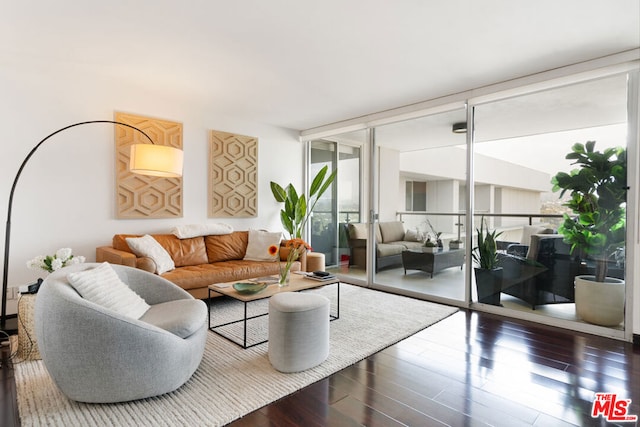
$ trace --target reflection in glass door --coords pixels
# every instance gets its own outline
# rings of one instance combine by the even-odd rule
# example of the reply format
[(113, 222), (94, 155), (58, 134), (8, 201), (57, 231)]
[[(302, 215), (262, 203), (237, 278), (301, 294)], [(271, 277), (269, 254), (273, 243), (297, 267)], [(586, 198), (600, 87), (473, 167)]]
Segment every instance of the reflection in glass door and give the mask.
[(466, 300), (466, 284), (467, 252), (465, 244), (466, 178), (467, 151), (466, 146), (466, 109), (460, 108), (454, 110), (381, 126), (375, 128), (375, 141), (378, 193), (378, 222), (374, 225), (376, 243), (375, 252), (374, 287), (397, 293), (462, 305)]
[(311, 236), (310, 243), (314, 252), (324, 253), (327, 270), (347, 275), (352, 268), (352, 274), (363, 280), (367, 276), (363, 265), (356, 265), (348, 243), (347, 228), (348, 223), (360, 223), (362, 216), (362, 150), (358, 138), (363, 138), (365, 131), (334, 137), (330, 140), (315, 140), (310, 142), (310, 176), (313, 177), (323, 166), (328, 165), (330, 170), (338, 168), (338, 175), (331, 191), (326, 192), (314, 208), (311, 223)]
[[(491, 292), (482, 291), (484, 280), (474, 278), (475, 287), (474, 300), (498, 306), (503, 310), (522, 313), (526, 316), (555, 318), (563, 321), (583, 323), (576, 309), (575, 276), (582, 274), (593, 274), (594, 260), (589, 256), (573, 250), (558, 232), (565, 213), (571, 218), (576, 215), (565, 206), (569, 193), (561, 200), (559, 192), (552, 192), (552, 177), (559, 172), (568, 172), (578, 167), (565, 157), (576, 143), (595, 141), (595, 150), (600, 151), (617, 146), (626, 147), (627, 119), (627, 74), (623, 74), (492, 102), (474, 107), (475, 121), (474, 148), (474, 228), (481, 227), (498, 232), (498, 262), (501, 276), (500, 285)], [(615, 253), (624, 254), (624, 242), (611, 252), (609, 273), (621, 278), (625, 277), (624, 256), (615, 257)], [(610, 327), (616, 330), (624, 330), (624, 322)]]

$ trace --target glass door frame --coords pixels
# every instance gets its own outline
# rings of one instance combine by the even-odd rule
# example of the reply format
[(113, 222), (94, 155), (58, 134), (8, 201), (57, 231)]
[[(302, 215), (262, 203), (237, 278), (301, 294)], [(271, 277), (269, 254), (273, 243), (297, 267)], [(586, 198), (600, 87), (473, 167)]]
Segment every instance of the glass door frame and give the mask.
[[(359, 159), (358, 161), (360, 170), (358, 195), (359, 209), (358, 215), (361, 221), (366, 217), (367, 209), (366, 197), (364, 195), (365, 186), (364, 179), (367, 175), (364, 167), (366, 156), (365, 148), (367, 144), (360, 144), (353, 142), (345, 142), (337, 140), (338, 138), (325, 137), (327, 138), (317, 138), (306, 141), (305, 152), (306, 163), (305, 176), (306, 183), (305, 188), (307, 188), (311, 181), (309, 166), (312, 158), (312, 146), (314, 141), (322, 141), (328, 144), (333, 144), (335, 148), (332, 158), (332, 162), (339, 168), (340, 160), (341, 147), (352, 147), (359, 150)], [(334, 222), (336, 225), (334, 232), (334, 238), (337, 245), (335, 249), (338, 266), (342, 261), (340, 257), (340, 216), (341, 210), (339, 194), (340, 190), (340, 171), (338, 171), (338, 175), (332, 186), (332, 212)], [(305, 238), (313, 245), (310, 227), (305, 230)], [(367, 282), (353, 278), (349, 281), (365, 286)], [(366, 130), (368, 136), (369, 131)]]
[[(468, 111), (466, 101), (455, 101), (433, 107), (413, 114), (409, 117), (404, 117), (400, 120), (379, 123), (374, 127), (370, 128), (369, 150), (370, 166), (370, 174), (369, 179), (372, 184), (369, 189), (369, 197), (372, 202), (369, 211), (369, 240), (375, 244), (369, 245), (367, 254), (368, 264), (367, 277), (368, 283), (371, 288), (418, 298), (462, 308), (468, 308), (471, 295), (469, 291), (470, 287), (469, 275), (465, 273), (463, 288), (464, 295), (462, 299), (456, 299), (432, 294), (428, 295), (405, 289), (401, 290), (393, 286), (384, 284), (376, 281), (375, 265), (376, 261), (376, 226), (379, 221), (379, 213), (377, 209), (380, 204), (380, 196), (379, 179), (377, 175), (379, 162), (379, 146), (376, 139), (376, 131), (377, 127), (398, 122), (438, 115), (442, 113), (449, 113), (457, 111)], [(470, 270), (471, 248), (470, 235), (467, 231), (464, 243), (466, 272)], [(465, 211), (465, 220), (468, 224), (469, 214)], [(469, 178), (467, 172), (466, 183), (468, 189)], [(468, 163), (468, 156), (466, 162)]]

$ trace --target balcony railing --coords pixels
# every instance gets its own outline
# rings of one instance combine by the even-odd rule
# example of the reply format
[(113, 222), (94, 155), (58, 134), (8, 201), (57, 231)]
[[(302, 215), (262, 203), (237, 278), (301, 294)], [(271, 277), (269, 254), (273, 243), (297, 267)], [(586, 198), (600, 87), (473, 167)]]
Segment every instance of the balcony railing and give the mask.
[[(464, 236), (464, 232), (466, 212), (440, 212), (418, 211), (399, 211), (397, 214), (398, 219), (404, 222), (407, 229), (416, 227), (427, 233), (433, 233), (428, 224), (433, 219), (433, 225), (437, 232), (443, 232), (443, 236), (460, 239)], [(520, 240), (515, 237), (525, 225), (533, 225), (537, 223), (546, 224), (553, 228), (557, 228), (562, 221), (563, 215), (559, 214), (525, 213), (493, 213), (477, 211), (472, 215), (477, 218), (490, 218), (489, 226), (512, 236), (509, 237), (505, 236), (505, 240)], [(509, 219), (522, 219), (522, 221), (501, 221), (506, 218)]]

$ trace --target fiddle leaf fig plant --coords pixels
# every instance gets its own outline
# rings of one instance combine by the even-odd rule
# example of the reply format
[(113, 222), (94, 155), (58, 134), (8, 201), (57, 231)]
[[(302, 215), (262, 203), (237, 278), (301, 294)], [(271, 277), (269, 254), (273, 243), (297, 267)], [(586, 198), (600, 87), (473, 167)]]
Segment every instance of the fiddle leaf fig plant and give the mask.
[(321, 168), (313, 179), (309, 191), (309, 199), (303, 194), (299, 194), (293, 185), (289, 183), (285, 188), (274, 182), (270, 182), (270, 187), (275, 200), (280, 203), (284, 203), (284, 207), (280, 211), (281, 222), (285, 230), (289, 234), (290, 239), (301, 238), (305, 226), (313, 209), (320, 198), (332, 184), (336, 177), (337, 173), (337, 168), (327, 177), (328, 165)]
[(607, 148), (603, 151), (595, 151), (595, 141), (589, 141), (584, 144), (576, 143), (565, 157), (580, 167), (568, 173), (559, 172), (552, 178), (553, 192), (560, 190), (561, 199), (566, 192), (570, 192), (570, 199), (564, 204), (573, 211), (575, 217), (564, 216), (564, 220), (558, 230), (564, 236), (564, 240), (571, 245), (572, 254), (578, 248), (583, 254), (593, 259), (596, 264), (595, 274), (597, 282), (604, 282), (608, 267), (608, 258), (625, 245), (626, 223), (627, 164), (626, 149), (621, 147)]

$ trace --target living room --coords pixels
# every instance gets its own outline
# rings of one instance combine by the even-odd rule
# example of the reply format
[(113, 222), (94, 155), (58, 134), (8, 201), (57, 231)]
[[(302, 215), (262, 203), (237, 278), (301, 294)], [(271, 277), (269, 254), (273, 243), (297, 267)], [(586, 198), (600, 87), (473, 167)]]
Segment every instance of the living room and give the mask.
[[(114, 234), (167, 233), (177, 225), (223, 222), (238, 230), (256, 229), (281, 230), (278, 205), (272, 198), (269, 181), (304, 187), (308, 161), (304, 133), (320, 135), (331, 130), (321, 126), (374, 114), (544, 72), (590, 61), (593, 68), (610, 64), (600, 58), (621, 54), (638, 68), (638, 2), (625, 0), (613, 6), (606, 2), (573, 2), (561, 7), (550, 1), (545, 5), (558, 16), (550, 16), (543, 6), (513, 6), (498, 0), (482, 7), (459, 1), (447, 6), (408, 4), (396, 7), (359, 1), (351, 5), (290, 5), (285, 2), (181, 5), (171, 0), (153, 4), (120, 2), (79, 7), (75, 2), (65, 1), (50, 5), (17, 2), (4, 8), (1, 27), (2, 45), (0, 110), (5, 118), (4, 154), (0, 159), (2, 206), (6, 211), (11, 182), (24, 156), (42, 138), (61, 127), (86, 120), (113, 120), (117, 112), (182, 123), (185, 162), (182, 182), (181, 213), (171, 218), (119, 219), (116, 191), (117, 163), (114, 151), (114, 127), (108, 124), (77, 127), (56, 136), (38, 151), (22, 174), (14, 199), (9, 270), (9, 314), (16, 313), (16, 289), (42, 276), (26, 268), (26, 261), (65, 246), (93, 261), (96, 247), (109, 244)], [(257, 215), (243, 218), (211, 218), (208, 214), (209, 132), (213, 130), (258, 137), (258, 176)], [(640, 334), (640, 292), (633, 292), (631, 334)], [(567, 27), (577, 9), (584, 13), (575, 32)], [(638, 264), (638, 239), (627, 253)], [(459, 31), (462, 36), (443, 41), (441, 35)], [(633, 193), (629, 207), (637, 208), (637, 193)], [(626, 283), (637, 283), (638, 270)]]

